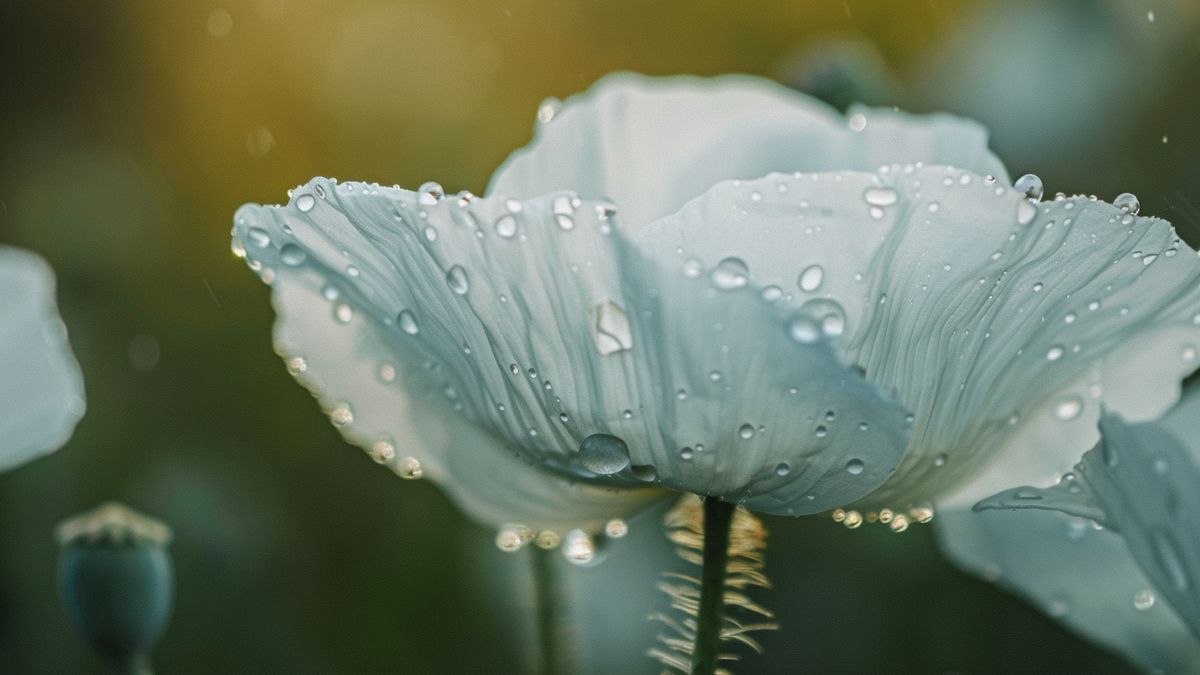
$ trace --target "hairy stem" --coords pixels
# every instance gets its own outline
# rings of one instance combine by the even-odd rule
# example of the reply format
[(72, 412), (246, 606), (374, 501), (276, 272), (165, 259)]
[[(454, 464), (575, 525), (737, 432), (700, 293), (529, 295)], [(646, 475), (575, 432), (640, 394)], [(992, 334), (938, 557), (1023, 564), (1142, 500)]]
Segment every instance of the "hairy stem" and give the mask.
[(561, 586), (555, 551), (530, 546), (532, 558), (532, 570), (535, 593), (536, 626), (539, 651), (539, 672), (543, 675), (558, 675), (571, 672), (566, 646), (569, 622), (563, 588)]
[(692, 675), (713, 675), (716, 671), (720, 649), (730, 532), (735, 506), (714, 498), (709, 498), (704, 501), (702, 585), (697, 618), (697, 627), (692, 656)]

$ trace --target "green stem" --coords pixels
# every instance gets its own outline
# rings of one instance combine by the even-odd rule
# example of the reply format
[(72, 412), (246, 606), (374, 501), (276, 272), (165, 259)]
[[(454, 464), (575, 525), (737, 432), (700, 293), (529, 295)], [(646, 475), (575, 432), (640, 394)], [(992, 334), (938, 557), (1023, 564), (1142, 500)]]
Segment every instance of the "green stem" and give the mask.
[(692, 657), (692, 675), (714, 675), (718, 664), (723, 620), (724, 597), (731, 524), (735, 505), (708, 497), (704, 502), (704, 528), (702, 582), (697, 621), (697, 628)]
[(557, 675), (570, 672), (566, 645), (569, 635), (569, 622), (563, 589), (561, 586), (556, 551), (531, 546), (537, 634), (540, 661), (538, 667), (541, 675)]

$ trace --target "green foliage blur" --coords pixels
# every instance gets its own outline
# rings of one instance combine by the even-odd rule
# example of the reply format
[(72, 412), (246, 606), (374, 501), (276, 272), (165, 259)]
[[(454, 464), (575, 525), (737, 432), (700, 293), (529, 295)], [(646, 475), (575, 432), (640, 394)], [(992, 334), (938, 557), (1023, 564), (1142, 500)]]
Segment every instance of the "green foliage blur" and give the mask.
[[(1144, 214), (1167, 217), (1194, 246), (1200, 233), (1200, 5), (1179, 2), (1019, 2), (852, 0), (629, 1), (387, 2), (380, 0), (99, 0), (87, 3), (1, 3), (0, 242), (37, 250), (57, 269), (60, 307), (85, 376), (89, 410), (68, 446), (0, 478), (0, 673), (100, 673), (100, 665), (72, 631), (56, 593), (54, 524), (105, 499), (118, 499), (172, 524), (178, 589), (173, 620), (155, 655), (159, 673), (526, 672), (534, 666), (526, 556), (499, 553), (491, 533), (466, 520), (432, 484), (401, 481), (343, 442), (271, 350), (268, 291), (228, 250), (232, 212), (243, 202), (285, 202), (285, 191), (317, 174), (414, 187), (427, 179), (478, 192), (507, 153), (528, 141), (539, 101), (581, 91), (604, 73), (626, 69), (653, 74), (746, 72), (767, 75), (842, 105), (851, 101), (970, 114), (994, 129), (993, 145), (1015, 176), (1031, 170), (1045, 178), (1047, 192), (1138, 193)], [(771, 520), (767, 567), (776, 589), (761, 599), (778, 613), (783, 630), (765, 636), (765, 656), (745, 655), (736, 672), (859, 673), (1130, 672), (1119, 658), (1083, 642), (1023, 601), (955, 571), (936, 553), (931, 528), (914, 526), (901, 536), (875, 526), (852, 532), (816, 517)], [(616, 603), (576, 635), (598, 672), (658, 672), (658, 665), (643, 655), (657, 629)], [(623, 539), (599, 570), (566, 569), (578, 600), (655, 596), (656, 568)], [(630, 539), (656, 540), (661, 513), (634, 520)], [(645, 575), (600, 573), (628, 563)]]

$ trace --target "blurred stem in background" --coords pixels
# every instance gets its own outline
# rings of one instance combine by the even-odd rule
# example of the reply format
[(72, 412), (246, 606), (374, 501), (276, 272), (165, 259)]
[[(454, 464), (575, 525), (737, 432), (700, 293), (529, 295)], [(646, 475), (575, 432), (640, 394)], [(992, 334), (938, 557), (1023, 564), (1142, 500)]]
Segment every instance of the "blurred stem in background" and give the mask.
[(533, 545), (530, 550), (533, 581), (535, 594), (536, 629), (539, 651), (539, 672), (545, 675), (558, 675), (573, 672), (570, 644), (573, 634), (565, 590), (562, 586), (556, 551)]

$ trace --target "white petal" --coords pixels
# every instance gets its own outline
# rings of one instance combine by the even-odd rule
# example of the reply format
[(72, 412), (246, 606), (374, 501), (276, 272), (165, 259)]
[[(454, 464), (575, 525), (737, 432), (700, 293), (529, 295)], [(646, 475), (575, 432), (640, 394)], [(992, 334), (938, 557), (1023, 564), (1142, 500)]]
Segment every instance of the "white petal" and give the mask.
[[(1002, 488), (1066, 471), (1088, 446), (1088, 417), (1097, 411), (1107, 382), (1124, 382), (1104, 404), (1140, 419), (1159, 413), (1173, 401), (1179, 379), (1193, 368), (1200, 334), (1192, 319), (1200, 309), (1200, 264), (1166, 221), (1125, 215), (1110, 205), (1078, 197), (1032, 206), (1016, 191), (955, 168), (887, 166), (874, 173), (775, 175), (753, 181), (720, 184), (674, 216), (652, 223), (637, 233), (639, 245), (658, 259), (709, 271), (726, 255), (745, 261), (751, 286), (783, 288), (780, 304), (818, 303), (845, 317), (841, 347), (848, 358), (917, 415), (909, 451), (896, 475), (871, 498), (894, 508), (941, 495), (947, 504), (969, 504)], [(1055, 443), (1019, 443), (1038, 435)]]
[(1004, 167), (986, 148), (986, 130), (973, 122), (947, 115), (916, 116), (885, 109), (853, 108), (847, 116), (814, 99), (764, 79), (743, 76), (651, 78), (623, 72), (600, 80), (592, 89), (563, 103), (548, 122), (538, 124), (533, 142), (513, 154), (493, 177), (487, 193), (528, 198), (560, 190), (574, 190), (587, 197), (609, 196), (618, 202), (628, 223), (639, 224), (668, 215), (722, 179), (753, 179), (774, 171), (870, 170), (883, 164), (913, 162), (954, 165), (1006, 179)]
[(1088, 639), (1122, 653), (1147, 671), (1170, 673), (1196, 672), (1200, 667), (1200, 644), (1168, 604), (1155, 595), (1154, 588), (1118, 535), (1108, 530), (1097, 530), (1085, 519), (1048, 511), (996, 512), (972, 513), (969, 508), (940, 509), (935, 520), (941, 549), (959, 566), (1024, 597)]
[(1200, 406), (1200, 395), (1194, 393), (1167, 417), (1192, 433), (1176, 437), (1165, 426), (1155, 423), (1128, 425), (1115, 415), (1105, 415), (1100, 422), (1102, 440), (1098, 446), (1084, 455), (1075, 473), (1069, 474), (1052, 489), (1025, 487), (1011, 489), (980, 502), (976, 509), (1017, 508), (1048, 509), (1095, 518), (1122, 535), (1133, 556), (1161, 594), (1200, 638), (1200, 503), (1200, 440), (1195, 434)]
[[(864, 496), (890, 474), (905, 446), (907, 424), (901, 409), (840, 363), (826, 341), (791, 339), (789, 320), (748, 290), (716, 292), (706, 278), (691, 278), (673, 266), (648, 265), (616, 229), (611, 204), (580, 201), (563, 192), (523, 202), (501, 198), (462, 200), (372, 186), (315, 180), (283, 208), (244, 207), (236, 217), (235, 244), (276, 288), (281, 352), (306, 358), (308, 383), (352, 441), (366, 446), (383, 436), (393, 437), (399, 456), (410, 453), (460, 499), (478, 501), (475, 516), (503, 523), (514, 519), (510, 509), (525, 508), (553, 521), (622, 515), (658, 493), (641, 487), (649, 483), (736, 500), (773, 513), (812, 513)], [(566, 480), (591, 484), (601, 507), (573, 513), (585, 504), (568, 490), (541, 489), (543, 504), (510, 488), (523, 482)], [(407, 389), (409, 417), (377, 378), (385, 365), (394, 390)], [(301, 340), (288, 339), (296, 323), (324, 322)], [(530, 465), (500, 466), (493, 455), (515, 455)], [(304, 297), (288, 303), (294, 285), (304, 288)], [(350, 334), (339, 345), (321, 333)], [(529, 512), (521, 522), (543, 527)]]
[(56, 309), (54, 273), (41, 258), (29, 252), (0, 246), (0, 373), (0, 471), (10, 469), (58, 448), (68, 440), (85, 409), (82, 377), (67, 340), (66, 330)]

